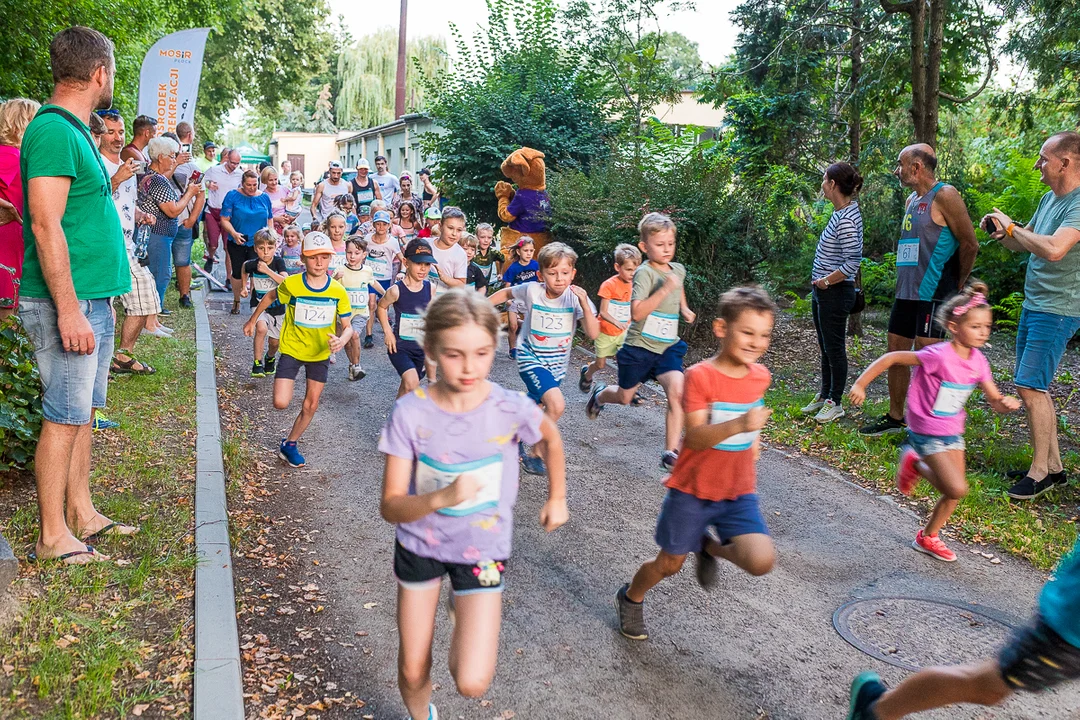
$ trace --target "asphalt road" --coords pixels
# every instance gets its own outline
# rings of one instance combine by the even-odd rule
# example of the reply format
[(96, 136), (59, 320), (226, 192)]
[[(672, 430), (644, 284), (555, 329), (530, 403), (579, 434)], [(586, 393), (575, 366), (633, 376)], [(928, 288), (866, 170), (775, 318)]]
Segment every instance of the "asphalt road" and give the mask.
[[(546, 492), (545, 480), (523, 474), (516, 514), (514, 552), (508, 568), (498, 672), (484, 701), (458, 697), (446, 666), (450, 625), (440, 610), (434, 653), (435, 702), (444, 718), (696, 718), (804, 720), (845, 717), (849, 680), (862, 669), (874, 668), (893, 684), (907, 674), (848, 645), (831, 626), (834, 610), (860, 597), (910, 596), (978, 603), (1019, 622), (1029, 615), (1045, 575), (1007, 556), (997, 565), (954, 541), (960, 561), (944, 565), (909, 548), (919, 522), (911, 513), (863, 491), (832, 470), (775, 449), (765, 449), (758, 467), (760, 497), (778, 549), (778, 565), (772, 574), (757, 579), (723, 565), (720, 586), (709, 594), (696, 585), (691, 567), (657, 587), (646, 599), (650, 640), (636, 643), (617, 634), (613, 594), (656, 549), (651, 536), (663, 493), (658, 459), (663, 431), (663, 411), (656, 400), (637, 408), (609, 407), (595, 424), (584, 417), (584, 397), (570, 380), (563, 384), (569, 407), (560, 424), (568, 454), (569, 524), (548, 535), (536, 520)], [(344, 356), (334, 367), (317, 416), (300, 445), (309, 465), (281, 486), (282, 500), (318, 523), (309, 551), (317, 556), (331, 624), (357, 647), (334, 647), (326, 679), (354, 690), (369, 703), (362, 712), (380, 719), (406, 717), (396, 686), (395, 583), (391, 573), (393, 528), (378, 516), (383, 459), (376, 449), (378, 432), (391, 407), (398, 382), (377, 333), (375, 350), (364, 351), (365, 380), (348, 383)], [(922, 715), (926, 718), (1063, 718), (1080, 716), (1080, 685), (1039, 696), (1019, 696), (1000, 709), (960, 707)], [(922, 646), (946, 649), (958, 659), (977, 660), (987, 649), (972, 642), (968, 623), (955, 621), (959, 610), (945, 619), (912, 614), (897, 645), (917, 654)], [(272, 457), (301, 400), (299, 393), (288, 411), (270, 411), (270, 381), (232, 381), (255, 423), (254, 437)], [(244, 317), (212, 314), (218, 352), (241, 376), (250, 364), (250, 342), (239, 333)], [(492, 378), (507, 387), (521, 387), (513, 364), (502, 351)]]

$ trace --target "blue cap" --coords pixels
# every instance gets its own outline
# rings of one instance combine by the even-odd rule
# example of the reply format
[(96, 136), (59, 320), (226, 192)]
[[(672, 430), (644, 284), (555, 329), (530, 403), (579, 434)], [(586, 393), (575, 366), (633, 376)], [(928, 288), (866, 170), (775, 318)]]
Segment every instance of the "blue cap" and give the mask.
[(385, 210), (380, 210), (375, 212), (373, 218), (372, 222), (385, 222), (389, 224), (391, 223), (391, 216), (389, 212)]

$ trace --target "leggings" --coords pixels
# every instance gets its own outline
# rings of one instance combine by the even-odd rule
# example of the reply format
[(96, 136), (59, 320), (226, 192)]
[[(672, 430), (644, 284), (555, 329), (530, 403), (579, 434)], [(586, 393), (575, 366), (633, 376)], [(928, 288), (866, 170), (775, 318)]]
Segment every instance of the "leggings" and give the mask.
[(855, 288), (853, 282), (840, 282), (824, 290), (814, 287), (812, 294), (812, 313), (821, 355), (821, 388), (820, 395), (823, 400), (832, 400), (839, 405), (845, 389), (848, 372), (848, 361), (846, 353), (846, 334), (847, 320), (855, 301)]

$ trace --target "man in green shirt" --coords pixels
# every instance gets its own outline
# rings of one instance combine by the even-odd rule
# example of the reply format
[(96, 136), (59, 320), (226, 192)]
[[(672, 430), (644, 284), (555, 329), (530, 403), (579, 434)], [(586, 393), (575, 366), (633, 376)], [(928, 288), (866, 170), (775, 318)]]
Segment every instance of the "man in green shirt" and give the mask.
[(55, 558), (74, 565), (107, 559), (86, 542), (105, 534), (132, 534), (136, 528), (115, 523), (95, 509), (89, 489), (92, 411), (105, 405), (109, 365), (112, 356), (115, 321), (110, 299), (130, 291), (130, 274), (121, 224), (112, 197), (111, 180), (87, 125), (92, 111), (111, 106), (115, 68), (112, 41), (93, 29), (76, 26), (57, 33), (49, 48), (55, 92), (27, 128), (22, 144), (21, 167), (25, 200), (24, 233), (26, 251), (19, 313), (33, 344), (42, 384), (43, 424), (34, 460), (41, 524), (35, 555), (42, 559)]
[(1061, 459), (1057, 435), (1058, 421), (1049, 388), (1068, 342), (1080, 328), (1080, 206), (1080, 132), (1063, 132), (1051, 136), (1043, 145), (1035, 167), (1050, 190), (1043, 196), (1032, 220), (1023, 228), (996, 208), (983, 219), (984, 227), (990, 220), (997, 226), (991, 235), (1010, 250), (1030, 252), (1025, 283), (1025, 295), (1017, 336), (1015, 383), (1023, 401), (1031, 433), (1033, 456), (1029, 469), (1009, 472), (1017, 480), (1007, 493), (1013, 499), (1032, 499), (1055, 487), (1068, 485)]

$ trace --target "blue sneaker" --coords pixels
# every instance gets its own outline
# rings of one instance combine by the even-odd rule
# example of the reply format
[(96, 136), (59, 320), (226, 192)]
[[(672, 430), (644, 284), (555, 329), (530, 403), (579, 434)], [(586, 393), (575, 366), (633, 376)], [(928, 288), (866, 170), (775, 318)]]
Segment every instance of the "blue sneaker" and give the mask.
[(516, 360), (516, 355), (517, 351), (516, 348), (510, 348), (508, 353), (510, 358)]
[[(433, 704), (429, 704), (428, 711), (428, 716), (427, 720), (439, 720), (439, 716), (436, 708)], [(412, 720), (411, 716), (409, 720)]]
[(597, 384), (594, 388), (588, 400), (585, 408), (588, 419), (593, 420), (597, 419), (604, 405), (598, 401), (597, 397), (607, 386), (603, 384)]
[(849, 712), (846, 720), (876, 720), (876, 716), (873, 712), (871, 707), (886, 691), (886, 687), (882, 682), (878, 674), (871, 671), (865, 671), (855, 678), (852, 684), (851, 689)]
[(579, 378), (579, 390), (584, 393), (589, 393), (592, 388), (592, 381), (587, 378), (588, 369), (588, 365), (583, 365), (581, 368)]
[(112, 429), (120, 427), (120, 423), (106, 418), (102, 413), (98, 412), (95, 415), (92, 426), (92, 431), (100, 431)]
[(541, 476), (546, 475), (546, 467), (544, 462), (540, 457), (531, 455), (527, 453), (524, 444), (519, 444), (519, 455), (522, 467), (527, 473)]
[(298, 450), (297, 443), (288, 441), (284, 439), (280, 443), (279, 457), (292, 467), (297, 468), (305, 466), (305, 460)]

